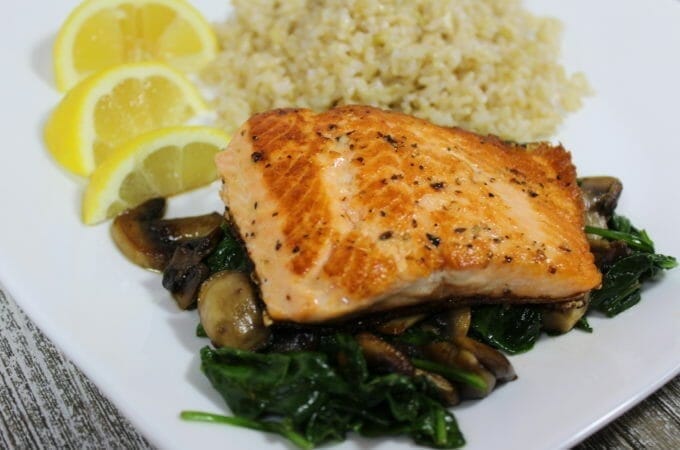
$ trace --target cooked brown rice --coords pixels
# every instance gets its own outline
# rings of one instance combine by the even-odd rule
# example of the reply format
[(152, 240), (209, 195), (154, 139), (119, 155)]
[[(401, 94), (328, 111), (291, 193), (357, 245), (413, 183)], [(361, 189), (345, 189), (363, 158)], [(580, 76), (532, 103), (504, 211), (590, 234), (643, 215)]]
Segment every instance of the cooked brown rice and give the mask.
[(339, 104), (367, 104), (403, 111), (443, 125), (456, 125), (484, 133), (493, 133), (509, 139), (524, 141), (548, 137), (554, 133), (566, 113), (578, 109), (589, 87), (582, 73), (568, 75), (558, 61), (560, 46), (560, 25), (556, 19), (536, 17), (523, 8), (519, 0), (233, 0), (233, 13), (227, 21), (217, 27), (222, 49), (217, 59), (205, 73), (205, 81), (217, 87), (218, 96), (216, 106), (223, 125), (232, 131), (253, 113), (277, 107), (297, 106), (323, 110)]

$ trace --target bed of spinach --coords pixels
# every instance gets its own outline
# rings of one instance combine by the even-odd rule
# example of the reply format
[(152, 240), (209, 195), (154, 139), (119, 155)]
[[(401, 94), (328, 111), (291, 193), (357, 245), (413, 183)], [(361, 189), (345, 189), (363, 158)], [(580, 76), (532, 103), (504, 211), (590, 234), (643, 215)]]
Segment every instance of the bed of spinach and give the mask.
[(453, 416), (437, 399), (437, 394), (425, 379), (397, 374), (379, 374), (369, 371), (361, 350), (355, 340), (350, 335), (338, 334), (322, 338), (319, 351), (265, 354), (227, 348), (213, 349), (207, 346), (201, 350), (202, 369), (215, 388), (224, 398), (235, 417), (223, 416), (190, 411), (182, 413), (185, 419), (226, 423), (280, 434), (301, 448), (311, 448), (325, 443), (343, 441), (347, 432), (356, 432), (365, 436), (406, 434), (417, 443), (437, 448), (455, 448), (464, 445), (464, 439)]

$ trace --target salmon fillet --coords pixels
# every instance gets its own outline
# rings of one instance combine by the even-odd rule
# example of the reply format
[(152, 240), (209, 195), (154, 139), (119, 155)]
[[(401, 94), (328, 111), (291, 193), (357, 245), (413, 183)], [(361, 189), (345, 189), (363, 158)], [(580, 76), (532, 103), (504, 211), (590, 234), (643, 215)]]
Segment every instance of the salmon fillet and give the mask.
[(262, 299), (272, 320), (316, 323), (427, 302), (469, 303), (474, 302), (554, 302), (577, 298), (602, 283), (584, 232), (583, 204), (570, 154), (560, 146), (539, 143), (522, 146), (458, 129), (440, 127), (404, 114), (362, 106), (344, 106), (319, 114), (303, 109), (282, 109), (255, 115), (238, 130), (227, 149), (215, 158), (223, 181), (222, 196), (228, 216), (240, 234), (254, 265)]

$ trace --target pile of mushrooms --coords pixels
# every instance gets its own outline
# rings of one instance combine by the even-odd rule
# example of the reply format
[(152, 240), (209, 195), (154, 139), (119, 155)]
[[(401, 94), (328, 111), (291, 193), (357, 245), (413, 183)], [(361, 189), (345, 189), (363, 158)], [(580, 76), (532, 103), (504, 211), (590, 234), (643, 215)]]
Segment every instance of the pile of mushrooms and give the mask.
[(262, 308), (248, 275), (243, 273), (223, 271), (212, 275), (203, 260), (215, 250), (224, 235), (223, 227), (224, 219), (219, 213), (165, 220), (166, 201), (162, 198), (155, 198), (121, 214), (113, 222), (111, 231), (114, 242), (125, 256), (134, 263), (144, 268), (163, 273), (163, 285), (171, 294), (181, 309), (188, 309), (197, 306), (202, 326), (215, 346), (228, 346), (254, 350), (266, 344), (270, 334), (269, 328), (264, 325)]
[[(468, 336), (471, 320), (471, 311), (469, 307), (463, 307), (440, 313), (436, 318), (437, 323), (444, 326), (446, 331), (442, 338), (423, 345), (409, 345), (401, 343), (390, 343), (378, 334), (365, 331), (358, 333), (355, 337), (369, 365), (380, 371), (398, 373), (409, 376), (421, 376), (427, 378), (436, 389), (443, 401), (449, 405), (458, 404), (461, 399), (476, 399), (485, 397), (496, 387), (497, 383), (511, 381), (517, 377), (509, 360), (499, 351)], [(451, 377), (445, 377), (433, 370), (428, 360), (442, 366), (471, 374), (484, 381), (480, 386), (462, 382), (453, 382)], [(407, 330), (402, 325), (413, 320), (417, 322), (424, 316), (418, 315), (413, 318), (400, 318), (380, 325), (376, 331), (383, 333), (392, 329), (395, 337)]]

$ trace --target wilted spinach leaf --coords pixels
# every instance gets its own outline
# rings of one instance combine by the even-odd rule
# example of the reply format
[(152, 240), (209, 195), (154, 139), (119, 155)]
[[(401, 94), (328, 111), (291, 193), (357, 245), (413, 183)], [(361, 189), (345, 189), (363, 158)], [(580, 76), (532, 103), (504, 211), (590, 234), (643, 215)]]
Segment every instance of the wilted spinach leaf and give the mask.
[(590, 309), (597, 309), (611, 318), (641, 301), (641, 286), (644, 281), (655, 278), (662, 270), (672, 269), (678, 265), (677, 260), (673, 257), (655, 253), (653, 242), (645, 231), (637, 228), (631, 224), (630, 220), (622, 216), (614, 215), (608, 224), (609, 229), (603, 229), (587, 227), (586, 232), (597, 234), (609, 240), (620, 240), (624, 242), (634, 251), (631, 255), (618, 259), (604, 268), (602, 287), (591, 294)]
[(471, 326), (472, 336), (494, 347), (511, 354), (521, 353), (531, 349), (541, 333), (542, 315), (538, 307), (523, 305), (489, 305), (472, 307), (472, 319)]
[(642, 282), (657, 275), (659, 271), (677, 266), (677, 261), (673, 258), (668, 256), (650, 253), (637, 252), (613, 263), (604, 274), (603, 283), (601, 288), (592, 292), (591, 297), (590, 308), (599, 310), (611, 318), (639, 302), (641, 297), (640, 291)]
[(224, 236), (216, 248), (204, 261), (209, 268), (211, 273), (215, 273), (220, 271), (227, 270), (246, 272), (250, 270), (252, 264), (243, 246), (235, 236), (229, 226), (223, 224)]
[(591, 334), (593, 330), (588, 321), (586, 316), (584, 315), (579, 319), (575, 325), (575, 328), (585, 331)]
[(207, 338), (208, 336), (202, 324), (200, 323), (198, 323), (196, 327), (195, 333), (196, 337)]

